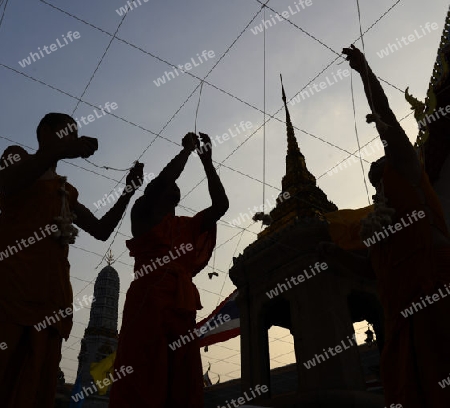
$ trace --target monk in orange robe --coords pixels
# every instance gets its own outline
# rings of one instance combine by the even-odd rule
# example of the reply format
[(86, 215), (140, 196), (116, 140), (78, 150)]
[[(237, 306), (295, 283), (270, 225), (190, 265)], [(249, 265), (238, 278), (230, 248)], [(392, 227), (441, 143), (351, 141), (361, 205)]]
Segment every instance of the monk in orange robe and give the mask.
[[(88, 209), (78, 202), (78, 191), (55, 172), (58, 160), (91, 156), (97, 149), (97, 140), (89, 137), (78, 137), (75, 121), (68, 115), (52, 112), (42, 119), (37, 130), (39, 148), (36, 154), (30, 154), (18, 146), (9, 146), (1, 157), (0, 185), (0, 344), (6, 345), (0, 349), (0, 406), (7, 408), (53, 408), (60, 360), (62, 339), (68, 339), (72, 325), (72, 308), (73, 296), (69, 276), (68, 245), (77, 233), (72, 221), (97, 239), (106, 240), (119, 222), (135, 188), (142, 178), (142, 164), (136, 165), (127, 178), (127, 183), (133, 186), (102, 219), (98, 220)], [(60, 139), (57, 133), (70, 125), (71, 131)], [(45, 327), (38, 325), (44, 323)]]
[[(123, 366), (133, 368), (132, 373), (113, 383), (109, 408), (203, 408), (203, 379), (198, 336), (194, 329), (196, 311), (202, 308), (198, 291), (191, 279), (206, 266), (210, 258), (216, 242), (216, 223), (228, 208), (228, 200), (223, 187), (212, 163), (211, 154), (211, 141), (207, 135), (200, 134), (203, 142), (200, 148), (196, 134), (189, 133), (182, 140), (183, 149), (146, 188), (143, 196), (136, 201), (131, 213), (133, 239), (127, 241), (131, 256), (135, 257), (134, 279), (127, 293), (115, 365), (116, 370)], [(175, 216), (175, 209), (180, 199), (180, 191), (175, 182), (184, 168), (190, 153), (196, 149), (206, 172), (212, 205), (192, 217)]]
[[(404, 408), (442, 408), (450, 406), (450, 387), (446, 389), (439, 384), (450, 375), (450, 326), (446, 321), (450, 313), (450, 293), (447, 289), (450, 282), (450, 240), (440, 203), (410, 141), (391, 110), (381, 85), (369, 67), (362, 53), (355, 46), (343, 50), (352, 68), (360, 73), (372, 113), (368, 118), (368, 122), (374, 121), (381, 138), (385, 141), (385, 156), (371, 165), (369, 178), (377, 193), (375, 197), (375, 212), (362, 222), (362, 238), (369, 251), (369, 258), (377, 279), (379, 297), (385, 313), (385, 341), (381, 359), (381, 374), (384, 387), (386, 407), (400, 405)], [(344, 252), (329, 244), (321, 249), (333, 254), (335, 258), (357, 270), (367, 270), (364, 258), (346, 260)]]

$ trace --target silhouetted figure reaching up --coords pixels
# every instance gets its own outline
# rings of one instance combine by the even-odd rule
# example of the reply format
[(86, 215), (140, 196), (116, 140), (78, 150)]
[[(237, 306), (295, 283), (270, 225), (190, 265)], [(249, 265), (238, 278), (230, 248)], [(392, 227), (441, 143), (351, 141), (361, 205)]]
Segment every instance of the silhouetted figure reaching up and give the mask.
[[(59, 160), (91, 156), (98, 148), (96, 139), (88, 137), (78, 137), (76, 122), (69, 115), (58, 113), (49, 113), (42, 119), (37, 129), (39, 148), (35, 154), (30, 154), (18, 146), (11, 146), (6, 149), (0, 161), (8, 164), (0, 172), (0, 343), (5, 343), (7, 348), (0, 351), (0, 406), (10, 408), (53, 408), (60, 360), (62, 339), (68, 339), (72, 325), (72, 313), (73, 295), (69, 277), (68, 244), (73, 243), (77, 233), (74, 223), (97, 239), (106, 240), (117, 226), (134, 191), (141, 183), (143, 166), (137, 163), (127, 178), (128, 188), (112, 209), (99, 220), (84, 206), (79, 202), (77, 190), (55, 171)], [(65, 137), (59, 138), (61, 130), (69, 129)]]
[[(199, 408), (203, 407), (203, 377), (198, 340), (199, 333), (195, 328), (196, 311), (202, 308), (198, 291), (191, 279), (206, 266), (210, 258), (216, 242), (216, 223), (227, 211), (229, 204), (224, 189), (212, 163), (210, 138), (200, 133), (203, 144), (201, 148), (196, 134), (189, 133), (182, 140), (183, 149), (146, 188), (144, 195), (137, 200), (131, 213), (133, 239), (126, 242), (131, 254), (135, 259), (134, 280), (128, 290), (124, 310), (115, 367), (131, 366), (134, 373), (113, 384), (109, 407), (114, 408)], [(180, 191), (175, 182), (184, 168), (189, 156), (196, 148), (206, 173), (212, 205), (192, 217), (175, 216), (175, 209), (180, 199)]]
[[(368, 177), (377, 191), (374, 197), (375, 209), (362, 223), (361, 237), (369, 250), (370, 260), (377, 279), (379, 296), (384, 310), (385, 320), (385, 341), (381, 359), (381, 373), (384, 386), (386, 406), (400, 404), (405, 408), (442, 408), (450, 406), (450, 389), (444, 389), (442, 381), (448, 377), (450, 372), (450, 325), (445, 321), (450, 314), (450, 260), (450, 240), (440, 203), (410, 141), (391, 110), (381, 85), (359, 50), (352, 46), (343, 50), (351, 67), (361, 75), (365, 92), (373, 114), (367, 116), (368, 122), (374, 122), (385, 147), (385, 156), (372, 164)], [(333, 244), (322, 245), (322, 252), (330, 252), (331, 256), (354, 265), (355, 269), (364, 269), (364, 258), (345, 261), (343, 252), (333, 249)]]

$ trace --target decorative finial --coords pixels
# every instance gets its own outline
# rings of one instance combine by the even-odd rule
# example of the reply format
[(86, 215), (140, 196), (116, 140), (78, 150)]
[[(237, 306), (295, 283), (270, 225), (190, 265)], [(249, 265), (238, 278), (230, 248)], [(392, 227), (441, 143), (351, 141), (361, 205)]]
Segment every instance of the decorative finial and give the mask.
[(282, 75), (280, 72), (280, 77), (282, 89), (282, 99), (285, 105), (286, 105), (286, 97), (284, 88), (282, 79)]
[(108, 255), (107, 253), (106, 259), (108, 266), (112, 266), (110, 265), (114, 262), (114, 258), (111, 250), (109, 250)]

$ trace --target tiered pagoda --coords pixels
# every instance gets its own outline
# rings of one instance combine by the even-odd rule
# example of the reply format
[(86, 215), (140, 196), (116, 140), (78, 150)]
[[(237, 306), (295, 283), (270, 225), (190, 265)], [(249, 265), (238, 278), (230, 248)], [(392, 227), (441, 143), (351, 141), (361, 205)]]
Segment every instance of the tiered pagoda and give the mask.
[[(272, 210), (270, 214), (272, 221), (271, 225), (259, 234), (259, 237), (264, 237), (269, 235), (273, 232), (277, 231), (290, 224), (293, 220), (308, 217), (316, 218), (320, 220), (324, 220), (323, 214), (337, 210), (336, 205), (329, 201), (326, 195), (316, 184), (316, 179), (309, 171), (307, 167), (305, 158), (298, 145), (287, 105), (286, 97), (283, 85), (282, 86), (282, 97), (285, 107), (287, 140), (286, 173), (282, 180), (282, 192), (277, 200), (277, 206)], [(285, 193), (288, 193), (289, 199), (284, 199)]]
[[(85, 330), (84, 336), (81, 342), (81, 348), (78, 358), (79, 364), (77, 376), (80, 380), (80, 386), (81, 390), (90, 388), (93, 389), (92, 385), (93, 379), (90, 373), (91, 363), (95, 363), (100, 361), (111, 354), (117, 349), (118, 339), (118, 308), (120, 284), (118, 272), (109, 264), (103, 268), (97, 277), (94, 288), (94, 296), (95, 300), (92, 304), (90, 313), (90, 317), (88, 326)], [(109, 399), (109, 391), (104, 395), (98, 395), (98, 391), (93, 394), (89, 390), (84, 399), (83, 408), (107, 408)]]
[[(361, 278), (355, 278), (347, 272), (330, 265), (320, 271), (317, 270), (317, 246), (319, 242), (331, 240), (324, 214), (338, 210), (336, 206), (328, 200), (323, 191), (317, 187), (315, 177), (308, 171), (305, 159), (297, 144), (283, 88), (282, 93), (286, 114), (287, 144), (286, 173), (282, 180), (282, 194), (288, 192), (291, 198), (280, 195), (276, 206), (271, 213), (272, 222), (240, 256), (234, 259), (234, 263), (229, 276), (240, 292), (236, 300), (240, 311), (241, 339), (241, 385), (242, 393), (259, 386), (267, 386), (269, 391), (255, 400), (255, 404), (280, 408), (309, 407), (350, 407), (378, 408), (383, 406), (383, 396), (367, 393), (358, 347), (352, 347), (314, 367), (307, 368), (304, 363), (354, 335), (353, 323), (364, 320), (371, 322), (378, 329), (382, 327), (382, 311), (377, 299), (375, 283)], [(268, 331), (273, 325), (289, 329), (294, 339), (296, 363), (297, 387), (288, 395), (273, 395), (271, 384)], [(312, 266), (316, 266), (316, 272), (312, 274)]]

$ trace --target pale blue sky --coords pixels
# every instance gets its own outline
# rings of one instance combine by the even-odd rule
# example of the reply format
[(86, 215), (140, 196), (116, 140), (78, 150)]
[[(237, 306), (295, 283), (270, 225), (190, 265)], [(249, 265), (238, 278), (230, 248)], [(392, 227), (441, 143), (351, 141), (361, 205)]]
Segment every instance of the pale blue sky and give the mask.
[[(193, 130), (199, 90), (184, 104), (189, 95), (219, 59), (261, 8), (257, 0), (232, 0), (152, 1), (145, 3), (128, 13), (74, 115), (79, 118), (92, 113), (94, 106), (115, 102), (119, 106), (113, 113), (124, 120), (107, 115), (80, 129), (80, 134), (99, 138), (99, 151), (90, 159), (97, 164), (126, 169), (152, 143), (142, 158), (147, 173), (158, 173), (178, 151), (182, 135)], [(36, 149), (35, 127), (46, 112), (57, 111), (71, 114), (122, 19), (115, 11), (126, 2), (118, 0), (63, 2), (48, 2), (85, 21), (80, 21), (39, 0), (9, 0), (0, 32), (0, 71), (2, 78), (0, 135)], [(230, 199), (230, 209), (222, 219), (230, 221), (263, 201), (263, 133), (260, 128), (243, 146), (239, 147), (263, 122), (263, 34), (254, 35), (250, 29), (261, 23), (260, 13), (208, 77), (203, 89), (197, 124), (199, 130), (214, 136), (224, 133), (241, 121), (253, 123), (253, 128), (216, 147), (212, 157), (219, 162), (238, 149), (226, 162), (220, 173)], [(279, 76), (282, 72), (287, 96), (291, 99), (337, 56), (330, 48), (338, 53), (360, 36), (356, 2), (347, 0), (313, 0), (311, 5), (289, 19), (317, 39), (312, 38), (287, 22), (278, 22), (266, 30), (266, 111), (272, 115), (282, 106)], [(367, 58), (375, 73), (404, 91), (408, 85), (415, 96), (423, 98), (427, 88), (448, 7), (448, 1), (433, 0), (432, 4), (417, 0), (402, 0), (364, 36)], [(311, 172), (318, 178), (347, 155), (342, 149), (354, 152), (357, 148), (354, 126), (350, 81), (348, 76), (290, 108), (294, 125), (310, 134), (295, 131)], [(80, 201), (95, 212), (94, 204), (115, 187), (115, 181), (125, 173), (95, 168), (79, 158), (69, 162), (76, 165), (61, 163), (57, 169), (80, 191)], [(340, 208), (354, 208), (367, 205), (367, 195), (359, 162), (331, 177), (324, 175), (317, 183)], [(111, 241), (99, 242), (82, 232), (70, 254), (74, 295), (88, 285), (78, 296), (91, 295), (94, 287), (78, 279), (91, 281), (99, 271), (94, 269), (101, 258), (82, 249), (104, 254)], [(266, 199), (277, 194), (284, 174), (285, 128), (283, 123), (271, 119), (266, 125)], [(244, 232), (222, 225), (218, 229), (218, 246), (237, 235), (217, 250), (214, 267), (227, 272), (232, 259), (254, 240), (261, 227), (259, 222)], [(222, 381), (239, 376), (239, 340), (235, 339), (224, 345), (232, 350), (214, 345), (203, 359), (204, 367), (211, 361), (213, 373), (221, 373)], [(209, 281), (205, 271), (194, 280), (199, 287), (204, 307), (198, 316), (205, 317), (235, 287), (225, 274)], [(80, 341), (88, 318), (87, 310), (75, 313), (73, 335), (63, 346), (63, 365), (67, 380), (74, 380)], [(353, 76), (359, 138), (362, 146), (377, 135), (374, 128), (364, 122), (368, 109), (359, 77)], [(152, 82), (172, 69), (169, 64), (185, 64), (205, 50), (214, 51), (215, 56), (184, 74), (158, 87)], [(363, 32), (397, 1), (388, 0), (360, 0)], [(54, 43), (71, 31), (80, 32), (80, 38), (23, 68), (17, 63), (44, 46)], [(376, 53), (403, 36), (419, 33), (428, 21), (440, 27), (388, 56), (381, 58)], [(204, 177), (198, 158), (191, 156), (179, 184), (184, 196)], [(115, 265), (121, 278), (120, 312), (131, 280), (132, 260), (126, 251)], [(210, 205), (207, 188), (204, 182), (180, 203), (197, 211)], [(400, 91), (386, 85), (385, 89), (394, 111), (400, 118), (411, 112)], [(116, 257), (123, 253), (130, 228), (129, 209), (112, 248)], [(348, 64), (341, 58), (323, 72), (314, 82), (331, 80), (338, 70), (348, 69)], [(295, 8), (296, 0), (271, 0), (268, 5), (279, 13)], [(403, 124), (413, 142), (418, 131), (411, 115)], [(283, 354), (286, 344), (273, 342), (275, 353)], [(0, 138), (0, 150), (4, 150), (11, 142)], [(283, 363), (293, 361), (293, 353), (288, 354)], [(368, 162), (377, 158), (381, 153), (367, 157)], [(285, 112), (281, 111), (276, 116), (283, 120)], [(101, 217), (108, 207), (95, 214)], [(179, 215), (190, 214), (180, 208)], [(152, 140), (164, 128), (160, 138)], [(274, 12), (267, 10), (267, 19)]]

